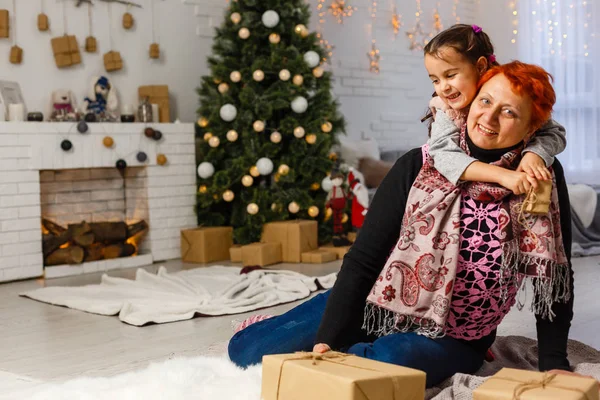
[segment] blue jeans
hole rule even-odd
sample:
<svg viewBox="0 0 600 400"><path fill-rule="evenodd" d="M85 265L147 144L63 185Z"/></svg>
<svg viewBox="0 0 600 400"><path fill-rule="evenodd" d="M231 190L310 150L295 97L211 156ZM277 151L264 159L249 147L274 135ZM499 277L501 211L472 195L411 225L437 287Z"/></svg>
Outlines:
<svg viewBox="0 0 600 400"><path fill-rule="evenodd" d="M432 339L413 333L398 333L380 337L371 342L365 332L365 342L356 343L346 349L338 349L347 353L375 360L399 365L424 371L427 375L427 387L433 386L458 372L472 374L483 365L484 356L464 342L447 336L439 339ZM229 342L228 350L230 359L241 368L260 363L263 355L290 353L298 351L312 351L316 335L329 294L328 290L282 315L255 323L235 334Z"/></svg>

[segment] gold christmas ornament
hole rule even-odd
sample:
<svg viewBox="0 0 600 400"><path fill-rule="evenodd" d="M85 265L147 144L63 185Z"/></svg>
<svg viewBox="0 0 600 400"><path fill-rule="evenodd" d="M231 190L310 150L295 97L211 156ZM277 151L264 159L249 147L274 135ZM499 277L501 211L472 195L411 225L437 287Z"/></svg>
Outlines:
<svg viewBox="0 0 600 400"><path fill-rule="evenodd" d="M280 40L280 35L276 33L272 33L269 35L269 39L270 43L274 44L278 44L279 43L281 39Z"/></svg>
<svg viewBox="0 0 600 400"><path fill-rule="evenodd" d="M237 140L238 136L237 132L232 129L228 132L227 133L227 140L231 141L229 142L234 142Z"/></svg>
<svg viewBox="0 0 600 400"><path fill-rule="evenodd" d="M260 176L260 173L257 167L256 166L252 166L249 171L251 176L253 177L257 177Z"/></svg>
<svg viewBox="0 0 600 400"><path fill-rule="evenodd" d="M223 81L222 80L218 78L214 78L213 81L214 83L218 85L219 84Z"/></svg>
<svg viewBox="0 0 600 400"><path fill-rule="evenodd" d="M157 164L162 166L163 164L164 166L167 162L168 161L166 156L163 154L158 154L157 157Z"/></svg>
<svg viewBox="0 0 600 400"><path fill-rule="evenodd" d="M114 145L114 141L112 137L108 136L107 136L103 138L103 145L108 148L110 148Z"/></svg>
<svg viewBox="0 0 600 400"><path fill-rule="evenodd" d="M229 89L229 85L226 83L220 83L218 87L218 91L222 94L226 93Z"/></svg>
<svg viewBox="0 0 600 400"><path fill-rule="evenodd" d="M214 135L210 132L208 132L204 134L203 138L205 141L209 141L213 136Z"/></svg>
<svg viewBox="0 0 600 400"><path fill-rule="evenodd" d="M313 75L317 78L319 78L323 76L324 72L323 68L321 67L317 67L313 69Z"/></svg>
<svg viewBox="0 0 600 400"><path fill-rule="evenodd" d="M271 143L272 142L276 144L281 142L282 138L281 134L279 132L275 131L270 136Z"/></svg>
<svg viewBox="0 0 600 400"><path fill-rule="evenodd" d="M288 174L290 169L288 165L284 164L281 164L278 168L278 173L283 176L287 175Z"/></svg>
<svg viewBox="0 0 600 400"><path fill-rule="evenodd" d="M242 19L240 14L236 12L233 12L230 17L231 21L235 24L237 24L242 21L240 20Z"/></svg>
<svg viewBox="0 0 600 400"><path fill-rule="evenodd" d="M309 216L313 217L314 218L318 216L319 214L319 208L316 206L311 206L310 208L309 206L308 212Z"/></svg>
<svg viewBox="0 0 600 400"><path fill-rule="evenodd" d="M206 185L201 185L199 188L198 192L202 194L204 194L207 192L207 188Z"/></svg>
<svg viewBox="0 0 600 400"><path fill-rule="evenodd" d="M348 214L344 213L342 219L342 223L344 223L348 222L349 216L348 218Z"/></svg>
<svg viewBox="0 0 600 400"><path fill-rule="evenodd" d="M244 40L249 38L250 34L250 32L248 28L247 28L244 27L239 30L238 35L240 38Z"/></svg>
<svg viewBox="0 0 600 400"><path fill-rule="evenodd" d="M297 24L294 29L295 33L304 38L308 36L309 32L305 25L301 24Z"/></svg>
<svg viewBox="0 0 600 400"><path fill-rule="evenodd" d="M274 176L274 180L276 183L280 181L281 175L278 173L277 172Z"/></svg>
<svg viewBox="0 0 600 400"><path fill-rule="evenodd" d="M329 207L327 207L325 211L324 221L325 221L329 220L332 216L332 209Z"/></svg>
<svg viewBox="0 0 600 400"><path fill-rule="evenodd" d="M228 141L229 140L230 142L234 142L238 139L238 135L237 131L233 130L229 130L226 135Z"/></svg>
<svg viewBox="0 0 600 400"><path fill-rule="evenodd" d="M320 184L316 182L312 184L310 188L313 191L315 191L319 190L320 186Z"/></svg>
<svg viewBox="0 0 600 400"><path fill-rule="evenodd" d="M300 206L295 202L290 202L288 206L288 211L293 214L295 214L300 210Z"/></svg>
<svg viewBox="0 0 600 400"><path fill-rule="evenodd" d="M207 127L209 122L207 118L203 117L200 117L198 121L198 125L203 128Z"/></svg>
<svg viewBox="0 0 600 400"><path fill-rule="evenodd" d="M311 145L316 143L317 137L315 134L308 134L305 139L308 144L312 144Z"/></svg>
<svg viewBox="0 0 600 400"><path fill-rule="evenodd" d="M323 132L327 133L331 132L333 127L331 123L327 121L321 125L321 128Z"/></svg>
<svg viewBox="0 0 600 400"><path fill-rule="evenodd" d="M217 147L220 145L220 141L218 137L216 136L212 136L208 141L210 147L216 148Z"/></svg>
<svg viewBox="0 0 600 400"><path fill-rule="evenodd" d="M295 128L293 133L296 138L300 138L304 137L305 133L305 131L303 127L300 126Z"/></svg>
<svg viewBox="0 0 600 400"><path fill-rule="evenodd" d="M279 76L280 80L284 81L288 81L290 79L291 75L290 71L286 69L282 69L279 73Z"/></svg>
<svg viewBox="0 0 600 400"><path fill-rule="evenodd" d="M239 82L241 79L241 73L238 71L232 71L230 75L230 80L235 83Z"/></svg>
<svg viewBox="0 0 600 400"><path fill-rule="evenodd" d="M242 179L242 183L245 187L249 187L253 184L254 180L251 175L244 175Z"/></svg>
<svg viewBox="0 0 600 400"><path fill-rule="evenodd" d="M334 152L330 152L332 153L329 153L328 158L333 161L336 161L338 159L338 155Z"/></svg>
<svg viewBox="0 0 600 400"><path fill-rule="evenodd" d="M258 82L260 82L265 79L264 78L265 76L263 71L259 69L253 72L253 79Z"/></svg>
<svg viewBox="0 0 600 400"><path fill-rule="evenodd" d="M227 190L223 193L222 198L223 196L223 200L227 201L225 202L229 202L233 201L234 197L235 197L233 191L229 190Z"/></svg>
<svg viewBox="0 0 600 400"><path fill-rule="evenodd" d="M262 121L258 120L253 123L253 128L256 132L260 132L264 131L265 127L265 123Z"/></svg>
<svg viewBox="0 0 600 400"><path fill-rule="evenodd" d="M259 209L258 205L255 203L249 203L247 207L247 211L250 215L254 215L258 213Z"/></svg>
<svg viewBox="0 0 600 400"><path fill-rule="evenodd" d="M293 78L293 84L297 86L301 86L303 83L303 79L302 75L295 75Z"/></svg>
<svg viewBox="0 0 600 400"><path fill-rule="evenodd" d="M272 211L274 212L281 211L281 207L276 203L272 203L271 208Z"/></svg>

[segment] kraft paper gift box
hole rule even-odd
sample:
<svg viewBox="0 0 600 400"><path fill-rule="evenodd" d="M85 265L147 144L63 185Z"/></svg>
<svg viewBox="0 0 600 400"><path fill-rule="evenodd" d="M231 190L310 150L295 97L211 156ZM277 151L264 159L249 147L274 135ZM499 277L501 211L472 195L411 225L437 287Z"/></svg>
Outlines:
<svg viewBox="0 0 600 400"><path fill-rule="evenodd" d="M553 180L543 181L539 180L538 183L538 189L534 191L533 188L531 189L523 203L523 211L533 214L542 215L548 214L551 201L551 197L553 184Z"/></svg>
<svg viewBox="0 0 600 400"><path fill-rule="evenodd" d="M321 250L335 253L337 257L337 259L342 259L349 250L351 246L344 246L336 247L332 245L326 245L328 246L323 246L318 249Z"/></svg>
<svg viewBox="0 0 600 400"><path fill-rule="evenodd" d="M148 97L150 104L157 104L159 107L159 122L167 123L170 122L170 114L169 91L168 85L149 85L147 86L140 86L138 89L138 94L140 101Z"/></svg>
<svg viewBox="0 0 600 400"><path fill-rule="evenodd" d="M5 9L1 9L0 12L0 38L8 38L9 36L10 31L9 18L9 11Z"/></svg>
<svg viewBox="0 0 600 400"><path fill-rule="evenodd" d="M318 225L316 221L308 220L294 220L292 221L273 222L264 225L261 242L279 242L282 246L282 262L293 262L297 263L302 261L302 253L318 249Z"/></svg>
<svg viewBox="0 0 600 400"><path fill-rule="evenodd" d="M23 56L23 51L21 47L14 45L16 46L11 47L10 56L10 62L13 64L19 64L22 62Z"/></svg>
<svg viewBox="0 0 600 400"><path fill-rule="evenodd" d="M95 37L93 36L87 36L85 42L85 51L91 53L95 53L97 50L97 41Z"/></svg>
<svg viewBox="0 0 600 400"><path fill-rule="evenodd" d="M264 356L262 366L262 387L261 400L415 400L424 398L426 379L424 372L355 356L332 352L323 354L323 359L312 360L311 353L302 353Z"/></svg>
<svg viewBox="0 0 600 400"><path fill-rule="evenodd" d="M238 245L233 245L229 250L230 256L230 260L233 262L242 262L242 246Z"/></svg>
<svg viewBox="0 0 600 400"><path fill-rule="evenodd" d="M323 250L312 250L314 251L302 253L302 263L314 263L316 264L321 263L325 263L337 260L337 256L335 253Z"/></svg>
<svg viewBox="0 0 600 400"><path fill-rule="evenodd" d="M280 243L253 243L253 244L242 246L242 262L244 266L266 266L279 263L282 261L282 247Z"/></svg>
<svg viewBox="0 0 600 400"><path fill-rule="evenodd" d="M73 35L63 35L65 36L56 37L51 39L51 43L57 67L67 67L72 65L81 64L81 57L76 37Z"/></svg>
<svg viewBox="0 0 600 400"><path fill-rule="evenodd" d="M598 382L594 379L559 374L555 375L532 371L504 368L480 385L473 393L473 400L512 400L516 398L520 400L599 400Z"/></svg>
<svg viewBox="0 0 600 400"><path fill-rule="evenodd" d="M103 57L106 71L109 72L120 70L123 68L123 61L121 57L120 52L112 51L108 51L110 52L105 53Z"/></svg>
<svg viewBox="0 0 600 400"><path fill-rule="evenodd" d="M47 15L43 13L39 13L41 14L38 14L37 23L39 32L40 31L47 31L49 28L49 19Z"/></svg>
<svg viewBox="0 0 600 400"><path fill-rule="evenodd" d="M160 47L158 43L152 43L149 48L149 54L150 58L155 59L161 58L160 57Z"/></svg>
<svg viewBox="0 0 600 400"><path fill-rule="evenodd" d="M199 227L201 228L190 229L181 231L181 253L183 262L200 263L207 263L217 261L229 260L230 255L229 250L233 243L233 227Z"/></svg>

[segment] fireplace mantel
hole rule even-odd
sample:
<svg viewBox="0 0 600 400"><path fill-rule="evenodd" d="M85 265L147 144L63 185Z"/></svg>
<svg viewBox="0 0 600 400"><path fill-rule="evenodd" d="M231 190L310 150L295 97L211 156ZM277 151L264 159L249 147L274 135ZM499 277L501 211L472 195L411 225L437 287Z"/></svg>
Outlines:
<svg viewBox="0 0 600 400"><path fill-rule="evenodd" d="M180 229L197 225L194 209L196 198L196 175L194 133L194 124L88 123L88 133L81 134L77 130L77 123L19 122L0 122L0 282L43 276L44 272L41 248L41 234L40 171L53 170L99 168L114 168L118 159L124 159L128 166L145 167L147 172L148 212L150 229L145 240L146 253L144 263L177 258L180 254ZM142 259L137 262L123 258L121 262L110 263L98 262L75 266L46 267L46 276L61 276L100 271L105 269L137 266ZM143 132L147 126L162 131L163 139L157 142L146 137ZM160 152L169 159L165 166L157 165L157 156ZM61 142L67 139L72 143L73 149L66 152L61 149ZM111 149L103 146L103 138L111 136L115 143ZM145 152L149 158L143 164L135 158L139 151Z"/></svg>

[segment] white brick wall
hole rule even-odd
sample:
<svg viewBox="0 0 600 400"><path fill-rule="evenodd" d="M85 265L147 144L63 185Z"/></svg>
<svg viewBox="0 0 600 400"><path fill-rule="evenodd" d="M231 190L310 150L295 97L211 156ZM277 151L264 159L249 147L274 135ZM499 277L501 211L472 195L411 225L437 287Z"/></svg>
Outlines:
<svg viewBox="0 0 600 400"><path fill-rule="evenodd" d="M155 128L163 131L164 139L158 143L143 136L144 124L90 124L90 132L83 135L77 133L70 123L20 123L0 122L0 282L40 276L44 273L41 246L40 216L50 217L60 223L113 220L147 219L150 229L141 249L142 256L132 258L97 262L74 267L66 266L48 267L45 276L60 276L136 266L162 260L180 257L179 235L180 229L197 226L194 210L196 191L195 181L194 128L192 124L153 124ZM121 157L127 162L125 185L114 163ZM59 145L66 137L73 143L73 151L63 152ZM164 153L168 159L167 166L158 166L155 159L158 153ZM115 142L114 148L108 149L101 144L104 136L111 136ZM139 150L148 154L148 163L140 164L135 158Z"/></svg>

